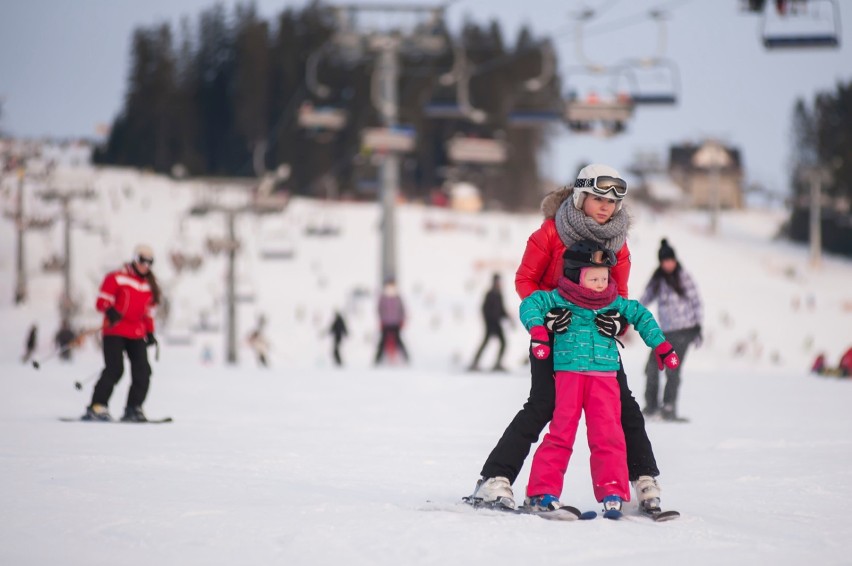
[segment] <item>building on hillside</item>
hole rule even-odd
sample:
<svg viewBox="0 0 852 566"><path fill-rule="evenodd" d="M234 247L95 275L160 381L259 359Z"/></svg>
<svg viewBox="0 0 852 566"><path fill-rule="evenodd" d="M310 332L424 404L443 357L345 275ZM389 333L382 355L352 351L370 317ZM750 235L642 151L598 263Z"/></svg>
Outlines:
<svg viewBox="0 0 852 566"><path fill-rule="evenodd" d="M683 189L687 196L687 205L697 208L713 208L715 192L717 185L719 190L719 206L724 209L739 209L744 207L743 172L740 151L730 146L720 144L711 140L707 140L699 144L686 144L670 146L668 172L672 180Z"/></svg>

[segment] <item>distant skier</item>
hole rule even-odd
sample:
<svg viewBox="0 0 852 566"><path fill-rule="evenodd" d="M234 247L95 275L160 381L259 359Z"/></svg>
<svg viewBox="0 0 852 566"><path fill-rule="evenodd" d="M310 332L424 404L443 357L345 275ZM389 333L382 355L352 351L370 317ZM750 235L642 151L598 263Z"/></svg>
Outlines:
<svg viewBox="0 0 852 566"><path fill-rule="evenodd" d="M659 403L659 371L654 355L650 356L645 367L646 378L645 403L644 413L650 416L659 412L664 420L677 420L677 405L682 366L691 343L700 346L702 338L703 305L696 284L692 278L682 267L676 257L675 252L666 239L662 239L658 253L659 264L639 301L647 307L657 300L660 326L680 356L681 363L677 367L665 369L666 381L661 407Z"/></svg>
<svg viewBox="0 0 852 566"><path fill-rule="evenodd" d="M147 420L142 410L150 385L151 367L148 360L147 347L157 345L152 310L161 300L161 290L151 268L154 258L152 249L146 245L139 245L135 248L133 260L118 270L107 274L102 282L96 303L96 309L104 314L102 331L103 341L104 370L95 386L91 402L83 419L108 421L113 420L108 410L109 401L115 386L123 375L124 365L123 357L126 352L129 361L132 381L122 421L143 422Z"/></svg>
<svg viewBox="0 0 852 566"><path fill-rule="evenodd" d="M811 372L818 375L822 375L826 370L826 357L824 353L819 353L815 359L813 363L811 368Z"/></svg>
<svg viewBox="0 0 852 566"><path fill-rule="evenodd" d="M469 368L470 371L478 371L478 365L482 354L491 338L496 338L499 344L499 350L492 371L505 371L502 365L502 361L506 343L501 323L505 319L509 320L505 309L502 296L500 275L495 273L492 278L492 284L485 296L481 309L485 327L485 336Z"/></svg>
<svg viewBox="0 0 852 566"><path fill-rule="evenodd" d="M848 377L852 376L852 346L843 354L839 363L839 371L841 377Z"/></svg>
<svg viewBox="0 0 852 566"><path fill-rule="evenodd" d="M268 367L268 359L269 343L263 333L266 322L266 318L262 315L258 318L257 327L249 334L247 341L250 346L256 354L258 364L262 367Z"/></svg>
<svg viewBox="0 0 852 566"><path fill-rule="evenodd" d="M385 284L379 300L378 311L381 333L375 358L375 364L378 365L383 359L388 348L394 348L401 353L406 362L410 359L401 337L401 330L405 321L405 309L397 288L395 280L389 279Z"/></svg>
<svg viewBox="0 0 852 566"><path fill-rule="evenodd" d="M67 361L70 361L72 356L72 352L77 335L71 328L70 323L67 319L63 319L61 325L54 338L55 344L60 353L60 358Z"/></svg>
<svg viewBox="0 0 852 566"><path fill-rule="evenodd" d="M348 330L344 319L342 315L339 311L335 311L335 316L329 331L333 338L333 358L336 365L341 367L343 364L340 349L342 339L348 335Z"/></svg>
<svg viewBox="0 0 852 566"><path fill-rule="evenodd" d="M25 344L25 351L22 357L22 363L26 364L30 360L34 353L37 346L37 324L32 324L28 332L27 337Z"/></svg>

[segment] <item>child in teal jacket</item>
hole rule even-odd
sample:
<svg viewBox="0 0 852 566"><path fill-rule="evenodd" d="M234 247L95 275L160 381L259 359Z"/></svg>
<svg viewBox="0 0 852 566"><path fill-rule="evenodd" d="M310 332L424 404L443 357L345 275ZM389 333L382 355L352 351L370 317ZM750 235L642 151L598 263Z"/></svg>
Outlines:
<svg viewBox="0 0 852 566"><path fill-rule="evenodd" d="M563 255L564 273L554 291L536 291L521 302L520 320L531 333L532 353L541 360L553 355L556 386L556 404L549 430L535 454L527 490L527 506L536 511L546 511L558 507L565 474L571 455L581 412L585 411L594 494L597 500L604 503L604 510L620 510L622 501L629 501L630 496L624 436L620 421L621 409L616 373L619 367L619 355L615 339L606 337L598 333L593 319L600 312L616 310L630 322L647 345L655 350L660 366L677 367L678 358L650 312L637 301L618 296L616 283L609 279L609 268L615 265L615 254L590 241L581 241L571 246ZM550 311L555 308L567 309L555 329L552 353L545 324L551 322Z"/></svg>

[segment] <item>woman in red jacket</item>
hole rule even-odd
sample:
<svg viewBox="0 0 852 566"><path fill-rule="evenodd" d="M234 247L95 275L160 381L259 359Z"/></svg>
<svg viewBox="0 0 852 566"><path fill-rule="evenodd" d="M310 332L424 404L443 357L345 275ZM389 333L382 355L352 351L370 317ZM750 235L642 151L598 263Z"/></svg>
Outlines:
<svg viewBox="0 0 852 566"><path fill-rule="evenodd" d="M611 270L611 276L617 284L619 296L628 297L628 281L631 263L630 254L626 241L629 224L628 212L621 206L628 187L614 168L593 163L581 169L573 188L564 188L547 196L541 204L546 221L529 238L515 281L516 290L522 300L537 290L553 290L563 270L562 256L567 246L584 239L594 241L616 252L617 264ZM511 487L518 475L529 452L553 414L555 395L552 358L541 360L530 354L532 385L528 400L509 425L484 464L473 496L492 506L515 508L515 502ZM659 473L640 409L629 388L622 364L617 373L622 407L622 426L626 440L629 476L634 485L638 501L649 511L659 510L660 490L655 478ZM596 324L601 334L615 338L626 329L626 322L617 312L598 313ZM563 333L570 322L570 312L555 310L548 313L548 330Z"/></svg>
<svg viewBox="0 0 852 566"><path fill-rule="evenodd" d="M132 381L122 421L144 422L146 418L141 408L146 398L150 382L151 369L147 355L147 347L158 343L154 335L154 322L151 311L160 302L161 292L151 268L154 260L151 248L146 245L140 245L135 248L134 259L120 269L106 275L101 286L96 303L96 309L104 314L103 333L103 351L105 367L94 389L92 400L84 416L84 420L112 420L108 410L108 404L114 388L122 376L124 369L123 356L126 351L130 364Z"/></svg>

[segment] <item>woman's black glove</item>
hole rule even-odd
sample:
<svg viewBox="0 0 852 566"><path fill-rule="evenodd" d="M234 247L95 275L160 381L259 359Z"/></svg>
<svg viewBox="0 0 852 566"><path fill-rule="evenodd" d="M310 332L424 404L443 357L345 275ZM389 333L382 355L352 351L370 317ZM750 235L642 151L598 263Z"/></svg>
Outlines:
<svg viewBox="0 0 852 566"><path fill-rule="evenodd" d="M605 312L597 314L594 321L599 333L604 336L610 338L617 338L626 329L628 322L624 315L615 310L610 310Z"/></svg>
<svg viewBox="0 0 852 566"><path fill-rule="evenodd" d="M121 321L122 316L115 308L111 306L105 311L105 315L109 321L111 325L116 324L120 319Z"/></svg>
<svg viewBox="0 0 852 566"><path fill-rule="evenodd" d="M550 333L561 334L566 332L572 319L572 313L569 309L560 307L554 307L545 314L545 325Z"/></svg>

